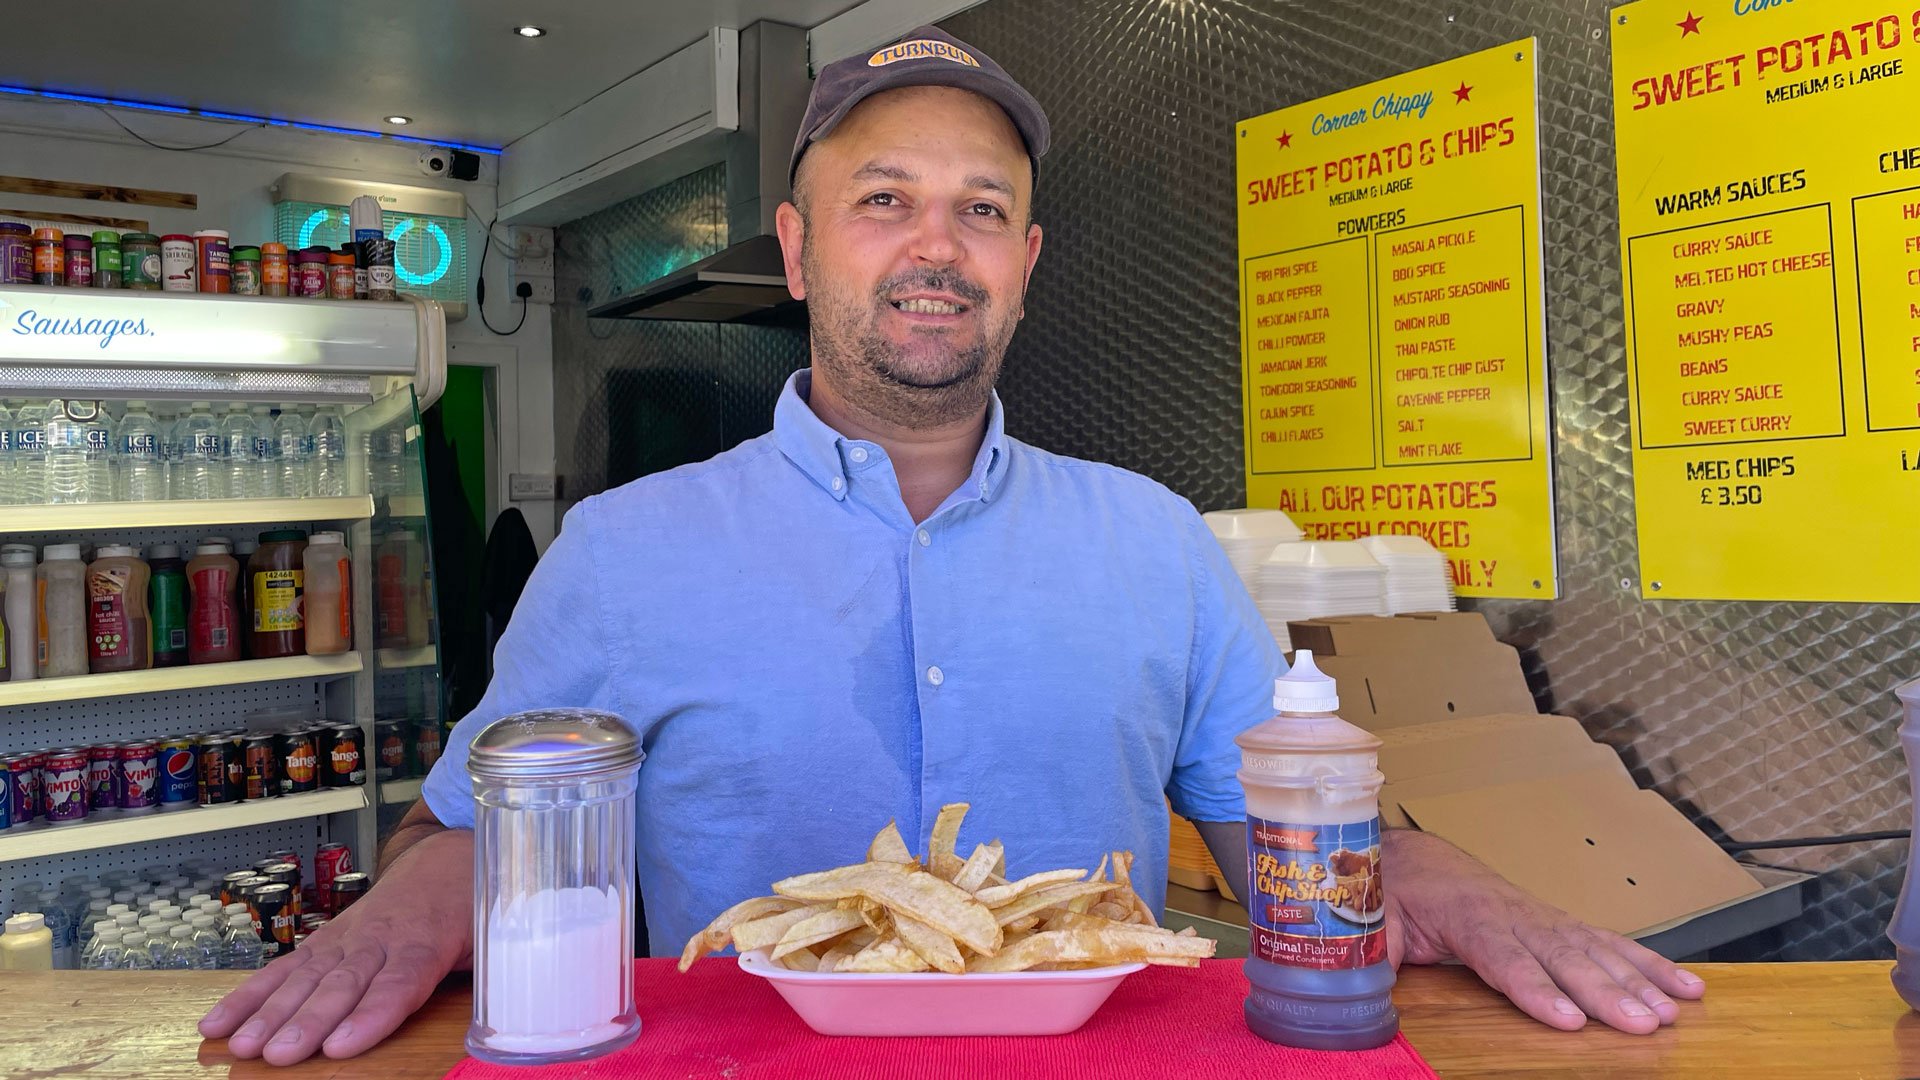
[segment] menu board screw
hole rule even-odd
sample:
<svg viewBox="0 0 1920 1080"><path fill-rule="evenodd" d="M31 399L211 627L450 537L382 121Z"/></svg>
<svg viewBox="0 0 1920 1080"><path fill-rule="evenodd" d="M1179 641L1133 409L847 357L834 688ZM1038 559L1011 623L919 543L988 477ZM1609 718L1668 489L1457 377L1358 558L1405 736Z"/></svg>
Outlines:
<svg viewBox="0 0 1920 1080"><path fill-rule="evenodd" d="M1662 587L1662 583L1658 581L1651 582L1651 589L1656 592L1660 591Z"/></svg>

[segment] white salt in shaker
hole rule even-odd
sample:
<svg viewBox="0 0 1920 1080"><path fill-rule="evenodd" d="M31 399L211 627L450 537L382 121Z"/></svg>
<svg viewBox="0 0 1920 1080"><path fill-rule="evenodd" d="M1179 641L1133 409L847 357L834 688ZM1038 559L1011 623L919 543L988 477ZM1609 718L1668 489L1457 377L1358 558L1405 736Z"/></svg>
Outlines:
<svg viewBox="0 0 1920 1080"><path fill-rule="evenodd" d="M468 765L476 798L474 1004L466 1050L476 1058L502 1064L533 1065L582 1060L610 1053L629 1044L641 1030L632 992L635 795L638 767L644 756L635 733L618 715L582 709L551 709L509 715L484 728L472 741Z"/></svg>

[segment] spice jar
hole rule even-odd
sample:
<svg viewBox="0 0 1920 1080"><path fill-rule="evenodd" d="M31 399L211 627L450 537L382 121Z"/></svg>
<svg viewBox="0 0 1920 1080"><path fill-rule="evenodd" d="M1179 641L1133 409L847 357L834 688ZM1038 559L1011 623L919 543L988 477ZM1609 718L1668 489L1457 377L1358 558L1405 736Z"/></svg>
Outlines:
<svg viewBox="0 0 1920 1080"><path fill-rule="evenodd" d="M327 258L329 254L325 248L313 247L300 250L296 257L296 264L299 276L294 295L306 298L325 298L328 290Z"/></svg>
<svg viewBox="0 0 1920 1080"><path fill-rule="evenodd" d="M328 298L336 300L354 300L356 291L355 276L355 260L351 254L334 252L327 255L328 283Z"/></svg>
<svg viewBox="0 0 1920 1080"><path fill-rule="evenodd" d="M64 284L69 287L91 287L93 282L92 241L90 236L70 235L64 237Z"/></svg>
<svg viewBox="0 0 1920 1080"><path fill-rule="evenodd" d="M98 288L109 289L122 289L124 276L120 233L107 230L94 232L92 236L93 252L93 285Z"/></svg>
<svg viewBox="0 0 1920 1080"><path fill-rule="evenodd" d="M255 247L238 247L230 251L232 290L234 295L261 296L262 282L262 254L260 249Z"/></svg>
<svg viewBox="0 0 1920 1080"><path fill-rule="evenodd" d="M531 1065L583 1060L613 1052L631 1043L641 1029L631 983L636 773L644 756L635 732L617 715L583 709L550 709L509 715L480 730L471 743L468 765L475 798L475 918L473 1015L465 1046L474 1057L502 1064Z"/></svg>
<svg viewBox="0 0 1920 1080"><path fill-rule="evenodd" d="M291 295L289 283L291 269L287 248L284 244L271 242L260 245L261 271L261 295L276 297L283 297Z"/></svg>
<svg viewBox="0 0 1920 1080"><path fill-rule="evenodd" d="M161 289L162 278L159 236L149 233L125 233L121 237L123 285L133 290L154 291Z"/></svg>
<svg viewBox="0 0 1920 1080"><path fill-rule="evenodd" d="M32 230L24 223L14 222L0 222L0 284L32 284L34 271Z"/></svg>
<svg viewBox="0 0 1920 1080"><path fill-rule="evenodd" d="M64 235L60 229L44 228L33 231L33 284L56 287L65 283L65 258Z"/></svg>
<svg viewBox="0 0 1920 1080"><path fill-rule="evenodd" d="M229 234L223 230L199 230L193 234L199 278L199 291L203 293L227 294L232 292Z"/></svg>

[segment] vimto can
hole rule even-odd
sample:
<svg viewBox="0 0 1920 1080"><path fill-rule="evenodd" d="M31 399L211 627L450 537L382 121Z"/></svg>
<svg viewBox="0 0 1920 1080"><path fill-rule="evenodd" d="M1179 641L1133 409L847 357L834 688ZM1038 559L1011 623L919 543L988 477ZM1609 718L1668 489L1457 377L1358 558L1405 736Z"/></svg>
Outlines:
<svg viewBox="0 0 1920 1080"><path fill-rule="evenodd" d="M37 771L32 754L15 754L4 759L9 774L10 815L11 823L16 826L33 821L39 811Z"/></svg>
<svg viewBox="0 0 1920 1080"><path fill-rule="evenodd" d="M0 830L10 828L12 823L14 795L14 780L11 762L0 757Z"/></svg>
<svg viewBox="0 0 1920 1080"><path fill-rule="evenodd" d="M115 810L120 806L118 744L108 744L92 747L89 752L89 799L90 811L96 813Z"/></svg>
<svg viewBox="0 0 1920 1080"><path fill-rule="evenodd" d="M198 769L197 745L192 738L179 737L162 741L157 748L159 767L159 805L163 811L181 809L195 805L198 799L197 781Z"/></svg>
<svg viewBox="0 0 1920 1080"><path fill-rule="evenodd" d="M41 784L45 806L45 815L50 824L58 824L82 821L86 818L89 805L88 779L90 764L89 749L81 747L68 747L47 752L41 768Z"/></svg>
<svg viewBox="0 0 1920 1080"><path fill-rule="evenodd" d="M121 799L120 808L130 814L149 813L155 811L161 802L158 784L159 764L156 744L149 742L134 742L121 745L119 753Z"/></svg>

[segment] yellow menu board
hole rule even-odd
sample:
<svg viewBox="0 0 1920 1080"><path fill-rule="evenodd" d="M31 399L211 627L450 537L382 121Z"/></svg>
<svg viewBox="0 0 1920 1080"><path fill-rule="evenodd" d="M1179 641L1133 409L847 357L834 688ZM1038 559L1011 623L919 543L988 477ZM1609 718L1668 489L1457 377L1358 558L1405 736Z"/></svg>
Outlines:
<svg viewBox="0 0 1920 1080"><path fill-rule="evenodd" d="M1920 564L1907 540L1920 526L1920 131L1920 76L1920 5L1873 0L1704 4L1698 0L1640 0L1613 10L1613 78L1635 490L1642 594L1651 598L1920 602Z"/></svg>
<svg viewBox="0 0 1920 1080"><path fill-rule="evenodd" d="M1419 535L1445 553L1456 590L1462 596L1552 598L1558 594L1547 405L1534 40L1527 39L1243 121L1238 126L1237 180L1244 435L1249 505L1285 510L1310 539L1350 540L1377 534Z"/></svg>

